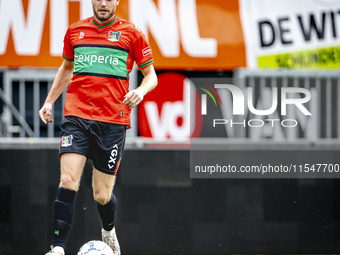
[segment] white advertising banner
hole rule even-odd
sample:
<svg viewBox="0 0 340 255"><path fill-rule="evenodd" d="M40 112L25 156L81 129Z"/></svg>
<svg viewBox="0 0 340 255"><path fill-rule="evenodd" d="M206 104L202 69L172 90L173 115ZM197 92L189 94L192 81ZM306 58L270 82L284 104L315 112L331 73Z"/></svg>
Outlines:
<svg viewBox="0 0 340 255"><path fill-rule="evenodd" d="M274 68L280 67L289 68L340 68L340 0L239 0L240 6L240 13L244 37L246 46L247 64L249 68L265 67Z"/></svg>

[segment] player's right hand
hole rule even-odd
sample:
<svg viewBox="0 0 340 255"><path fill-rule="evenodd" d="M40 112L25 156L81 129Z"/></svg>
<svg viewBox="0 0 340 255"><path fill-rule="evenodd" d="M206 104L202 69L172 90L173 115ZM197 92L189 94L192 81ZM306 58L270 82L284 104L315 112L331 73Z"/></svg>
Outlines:
<svg viewBox="0 0 340 255"><path fill-rule="evenodd" d="M45 124L53 122L53 119L49 119L51 118L52 110L52 104L48 103L45 103L41 109L40 108L39 115L41 119Z"/></svg>

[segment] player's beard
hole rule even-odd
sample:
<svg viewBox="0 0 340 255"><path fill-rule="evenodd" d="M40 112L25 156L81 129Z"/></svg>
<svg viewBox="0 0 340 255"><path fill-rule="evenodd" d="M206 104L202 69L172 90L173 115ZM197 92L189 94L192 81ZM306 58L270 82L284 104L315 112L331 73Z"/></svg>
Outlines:
<svg viewBox="0 0 340 255"><path fill-rule="evenodd" d="M96 11L95 7L93 7L94 14L98 20L101 20L99 21L104 22L110 20L115 14L115 8L108 12L107 12L103 15L99 13L99 7Z"/></svg>

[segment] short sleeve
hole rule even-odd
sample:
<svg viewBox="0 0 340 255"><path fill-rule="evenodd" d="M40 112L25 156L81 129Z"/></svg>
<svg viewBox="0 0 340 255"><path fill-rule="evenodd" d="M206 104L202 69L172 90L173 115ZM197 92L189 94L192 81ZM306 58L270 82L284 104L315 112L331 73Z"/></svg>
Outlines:
<svg viewBox="0 0 340 255"><path fill-rule="evenodd" d="M74 61L74 52L70 39L70 29L69 27L65 35L64 40L63 56L64 58L65 59L69 61Z"/></svg>
<svg viewBox="0 0 340 255"><path fill-rule="evenodd" d="M152 56L152 51L143 33L139 31L136 36L137 36L136 40L134 41L132 46L133 50L133 55L135 56L135 60L137 65L139 69L142 69L150 65L154 62Z"/></svg>

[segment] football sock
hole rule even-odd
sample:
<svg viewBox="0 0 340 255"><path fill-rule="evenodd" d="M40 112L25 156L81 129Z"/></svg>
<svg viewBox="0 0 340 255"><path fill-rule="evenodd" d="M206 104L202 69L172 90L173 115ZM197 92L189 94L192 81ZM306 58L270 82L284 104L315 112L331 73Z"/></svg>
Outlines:
<svg viewBox="0 0 340 255"><path fill-rule="evenodd" d="M53 223L53 237L52 239L54 247L59 246L65 248L67 234L71 227L73 215L73 204L76 193L76 191L63 188L59 188L57 198L54 204Z"/></svg>
<svg viewBox="0 0 340 255"><path fill-rule="evenodd" d="M116 198L113 193L112 193L110 201L104 205L102 205L97 202L97 206L102 222L103 229L107 231L111 231L114 227L115 220L116 216L116 206L117 202Z"/></svg>

